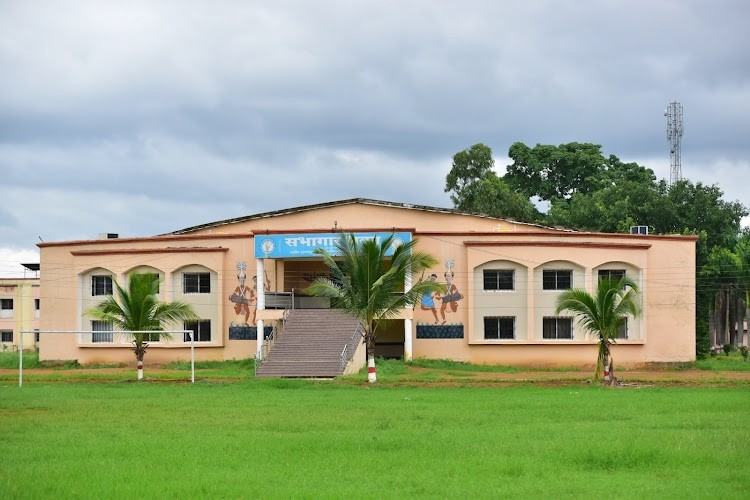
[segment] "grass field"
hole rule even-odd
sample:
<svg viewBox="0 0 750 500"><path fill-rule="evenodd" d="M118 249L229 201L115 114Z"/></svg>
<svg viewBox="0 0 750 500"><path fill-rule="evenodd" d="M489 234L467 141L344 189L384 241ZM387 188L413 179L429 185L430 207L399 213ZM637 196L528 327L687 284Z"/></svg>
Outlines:
<svg viewBox="0 0 750 500"><path fill-rule="evenodd" d="M655 387L611 389L580 384L558 387L523 385L488 387L444 387L287 380L235 380L230 377L189 384L165 381L144 384L126 381L56 383L37 381L20 388L10 383L0 384L0 493L1 498L281 498L509 497L658 498L748 498L750 485L747 455L750 444L746 424L750 411L750 390L744 385L733 387Z"/></svg>

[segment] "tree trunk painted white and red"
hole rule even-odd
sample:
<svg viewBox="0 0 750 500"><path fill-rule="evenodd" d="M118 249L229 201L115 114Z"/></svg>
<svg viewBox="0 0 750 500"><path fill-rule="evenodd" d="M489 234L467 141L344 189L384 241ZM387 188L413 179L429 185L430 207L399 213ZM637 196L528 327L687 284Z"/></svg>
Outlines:
<svg viewBox="0 0 750 500"><path fill-rule="evenodd" d="M146 351L148 344L136 340L133 342L134 346L133 350L135 354L137 362L137 380L142 380L144 376L143 373L143 361Z"/></svg>
<svg viewBox="0 0 750 500"><path fill-rule="evenodd" d="M376 375L375 360L373 355L372 354L368 354L368 383L372 383L376 382Z"/></svg>
<svg viewBox="0 0 750 500"><path fill-rule="evenodd" d="M374 333L375 328L375 324L374 320L370 320L366 323L369 325L369 331L365 333L365 337L368 371L368 383L375 383L377 379L376 375L375 358L375 337Z"/></svg>

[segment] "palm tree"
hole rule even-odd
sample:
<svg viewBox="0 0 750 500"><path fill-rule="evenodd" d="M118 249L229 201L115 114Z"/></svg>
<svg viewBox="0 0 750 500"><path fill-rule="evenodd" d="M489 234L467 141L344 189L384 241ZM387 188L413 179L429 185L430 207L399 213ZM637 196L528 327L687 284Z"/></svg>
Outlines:
<svg viewBox="0 0 750 500"><path fill-rule="evenodd" d="M637 286L630 278L624 276L619 280L600 278L595 296L584 290L578 289L565 290L556 300L556 314L565 311L570 311L579 316L579 322L586 331L598 336L598 353L594 381L600 381L602 371L605 366L609 367L611 360L610 345L614 344L617 331L628 315L635 317L640 314L640 302ZM613 375L610 380L614 382Z"/></svg>
<svg viewBox="0 0 750 500"><path fill-rule="evenodd" d="M162 331L165 323L194 319L198 318L191 305L177 301L167 303L158 301L157 297L159 282L152 273L135 273L130 275L127 290L115 282L116 296L111 295L94 307L87 311L87 314L99 320L110 322L116 328L131 336L137 363L139 381L143 378L143 361L149 341L157 340L163 337L171 340L171 335Z"/></svg>
<svg viewBox="0 0 750 500"><path fill-rule="evenodd" d="M411 308L424 293L444 292L445 285L430 280L420 281L412 286L409 291L403 291L407 276L419 273L437 264L437 260L427 253L414 251L417 239L394 247L394 235L384 238L379 244L375 238L358 241L352 233L342 233L336 243L337 255L333 256L324 249L315 250L330 268L331 278L319 278L305 291L314 296L330 298L333 305L348 312L363 323L368 364L368 382L376 382L374 351L379 321L391 319L398 315L404 308ZM389 260L387 254L392 249L393 253Z"/></svg>

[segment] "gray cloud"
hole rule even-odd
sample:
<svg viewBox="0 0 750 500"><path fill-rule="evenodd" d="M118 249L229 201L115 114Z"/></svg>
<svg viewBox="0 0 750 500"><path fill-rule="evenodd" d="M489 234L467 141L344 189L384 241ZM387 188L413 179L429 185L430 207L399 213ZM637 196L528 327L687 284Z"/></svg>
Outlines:
<svg viewBox="0 0 750 500"><path fill-rule="evenodd" d="M0 236L10 246L32 246L40 232L48 239L72 239L110 230L132 235L155 234L210 221L301 204L358 196L448 206L442 187L454 153L477 142L487 142L501 159L513 142L539 143L594 142L627 161L642 159L662 177L669 175L663 108L678 99L685 109L684 174L719 180L729 199L750 202L733 180L747 174L750 157L750 53L746 27L750 6L744 1L647 2L643 1L575 2L540 1L523 3L482 1L442 4L429 1L325 2L166 1L140 2L58 2L45 10L29 2L0 3L0 165L0 196L22 204L6 210Z"/></svg>

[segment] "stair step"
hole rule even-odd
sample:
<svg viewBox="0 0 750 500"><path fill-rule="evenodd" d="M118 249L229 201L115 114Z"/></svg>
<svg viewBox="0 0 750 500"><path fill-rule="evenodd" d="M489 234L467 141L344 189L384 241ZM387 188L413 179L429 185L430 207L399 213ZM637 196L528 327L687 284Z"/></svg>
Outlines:
<svg viewBox="0 0 750 500"><path fill-rule="evenodd" d="M353 334L361 328L360 322L341 311L320 309L316 310L295 310L289 311L284 327L275 341L266 359L258 368L256 375L260 377L334 377L342 374L340 357L345 345L349 344ZM348 349L349 356L353 355L353 349Z"/></svg>

